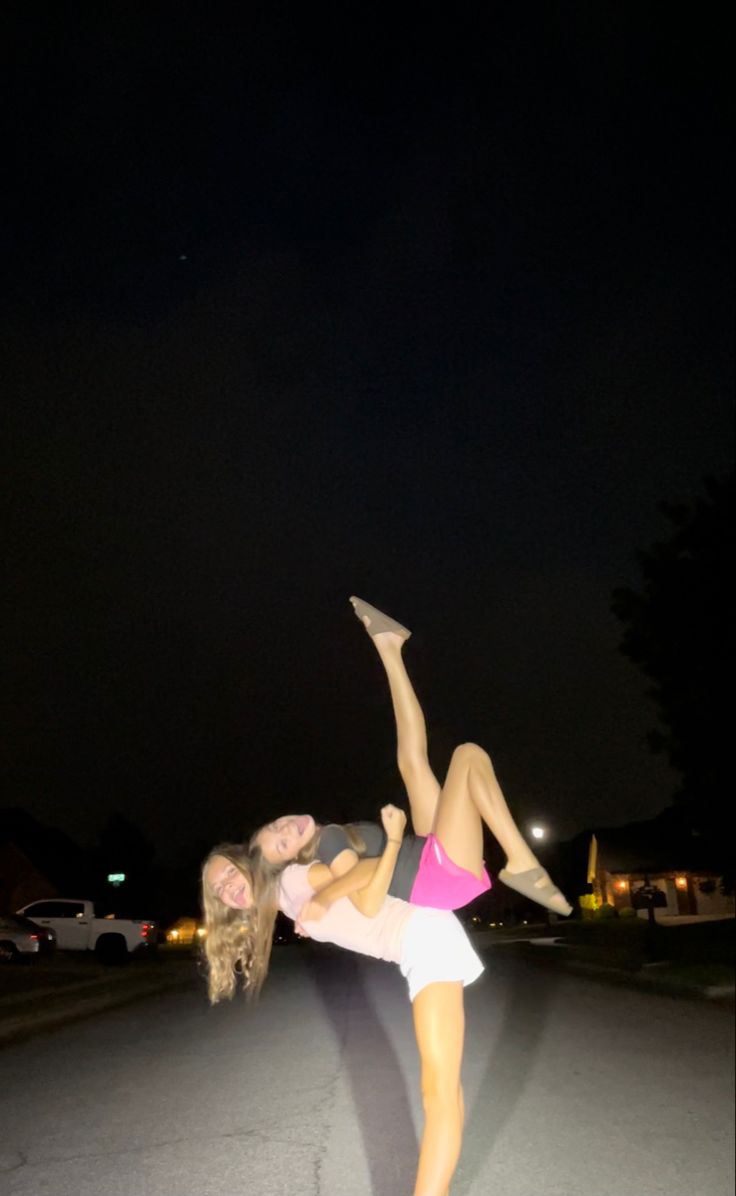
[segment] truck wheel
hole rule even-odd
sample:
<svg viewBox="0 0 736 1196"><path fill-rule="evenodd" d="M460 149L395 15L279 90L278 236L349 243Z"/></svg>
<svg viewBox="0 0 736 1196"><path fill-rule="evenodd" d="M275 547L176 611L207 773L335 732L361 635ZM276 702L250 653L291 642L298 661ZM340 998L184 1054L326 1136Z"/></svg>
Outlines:
<svg viewBox="0 0 736 1196"><path fill-rule="evenodd" d="M122 935L114 934L105 934L98 939L95 949L96 954L101 963L112 966L123 966L129 962L129 958L126 941Z"/></svg>

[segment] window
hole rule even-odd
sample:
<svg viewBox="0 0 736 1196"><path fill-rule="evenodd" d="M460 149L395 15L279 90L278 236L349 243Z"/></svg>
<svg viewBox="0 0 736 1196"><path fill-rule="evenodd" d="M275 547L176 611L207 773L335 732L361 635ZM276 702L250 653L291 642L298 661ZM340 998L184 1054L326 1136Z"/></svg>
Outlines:
<svg viewBox="0 0 736 1196"><path fill-rule="evenodd" d="M25 915L31 918L68 918L72 919L84 913L84 905L80 902L40 901L25 908Z"/></svg>
<svg viewBox="0 0 736 1196"><path fill-rule="evenodd" d="M54 911L58 903L47 901L41 901L32 904L24 909L25 916L31 917L48 917L55 916Z"/></svg>

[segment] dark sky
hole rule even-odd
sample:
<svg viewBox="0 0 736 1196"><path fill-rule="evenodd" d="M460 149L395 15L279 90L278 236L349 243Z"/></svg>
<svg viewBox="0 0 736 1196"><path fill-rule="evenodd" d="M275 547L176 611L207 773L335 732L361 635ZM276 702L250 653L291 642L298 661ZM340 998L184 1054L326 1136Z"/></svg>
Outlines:
<svg viewBox="0 0 736 1196"><path fill-rule="evenodd" d="M473 738L489 748L518 819L544 818L558 835L658 813L669 801L677 779L645 743L655 717L642 676L617 651L621 628L609 611L612 588L639 583L635 553L668 533L659 502L695 496L733 465L732 116L726 40L718 12L650 3L490 3L401 9L351 5L253 4L19 5L5 15L8 70L3 239L4 472L10 515L3 799L85 841L94 837L112 808L124 810L172 861L290 808L337 818L370 815L397 791L389 704L378 662L346 599L357 592L415 629L406 653L428 715L433 763L442 774L454 743Z"/></svg>

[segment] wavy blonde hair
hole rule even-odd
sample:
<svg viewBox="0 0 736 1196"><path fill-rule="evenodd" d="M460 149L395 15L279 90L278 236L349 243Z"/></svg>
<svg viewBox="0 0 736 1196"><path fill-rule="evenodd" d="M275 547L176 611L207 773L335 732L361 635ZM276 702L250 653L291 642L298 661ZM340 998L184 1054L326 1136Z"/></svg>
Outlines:
<svg viewBox="0 0 736 1196"><path fill-rule="evenodd" d="M232 999L239 982L248 999L257 996L267 975L278 905L278 874L271 869L258 867L243 844L221 844L211 850L202 865L201 890L205 935L203 945L209 1000L213 1005L224 999ZM231 909L215 896L206 878L209 866L216 857L224 858L236 866L249 883L253 896L253 906L244 910Z"/></svg>
<svg viewBox="0 0 736 1196"><path fill-rule="evenodd" d="M310 863L318 857L321 827L295 859L274 865L265 859L257 842L260 827L251 838L247 847L241 844L221 844L211 850L202 865L201 882L202 904L205 932L203 950L210 1002L214 1005L223 999L232 999L240 982L247 998L252 999L258 995L268 973L278 906L279 877L289 863ZM207 869L215 857L223 857L236 866L250 884L254 903L248 910L233 910L214 895L207 881ZM354 850L361 856L367 848L361 835L348 823L343 827Z"/></svg>

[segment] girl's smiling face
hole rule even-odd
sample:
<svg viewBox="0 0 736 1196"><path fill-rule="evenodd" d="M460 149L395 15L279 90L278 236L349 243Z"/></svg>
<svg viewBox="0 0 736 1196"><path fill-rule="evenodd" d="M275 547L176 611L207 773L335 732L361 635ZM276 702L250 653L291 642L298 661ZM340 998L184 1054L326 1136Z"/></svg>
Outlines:
<svg viewBox="0 0 736 1196"><path fill-rule="evenodd" d="M266 861L276 865L293 860L313 836L316 828L315 819L310 815L292 815L281 817L265 826L258 832L255 841Z"/></svg>
<svg viewBox="0 0 736 1196"><path fill-rule="evenodd" d="M207 867L206 882L213 896L229 908L240 910L249 909L253 904L253 895L250 882L232 861L222 856L214 856Z"/></svg>

